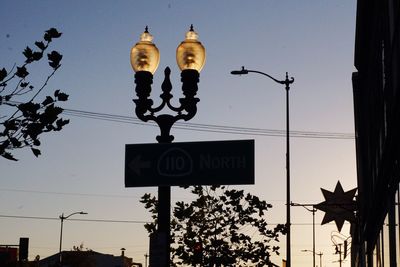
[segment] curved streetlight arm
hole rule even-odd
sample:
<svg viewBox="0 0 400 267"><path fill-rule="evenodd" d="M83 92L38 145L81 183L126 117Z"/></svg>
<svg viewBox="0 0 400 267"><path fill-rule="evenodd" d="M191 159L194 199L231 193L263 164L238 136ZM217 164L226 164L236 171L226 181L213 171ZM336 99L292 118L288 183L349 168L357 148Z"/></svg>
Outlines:
<svg viewBox="0 0 400 267"><path fill-rule="evenodd" d="M85 212L81 211L82 212L76 212L72 213L67 216L64 216L64 212L62 215L61 214L59 218L62 220L67 219L72 216L76 214L88 215L87 214L89 213Z"/></svg>
<svg viewBox="0 0 400 267"><path fill-rule="evenodd" d="M318 256L320 256L324 254L322 252L316 253L318 252L313 252L313 251L308 249L304 249L300 251L303 252L309 252L314 253Z"/></svg>
<svg viewBox="0 0 400 267"><path fill-rule="evenodd" d="M294 82L294 78L292 76L289 80L288 75L287 71L285 80L279 80L266 73L259 71L255 70L251 70L245 69L245 68L243 65L241 70L235 70L231 71L231 74L234 75L243 75L247 74L251 72L253 73L257 73L265 76L280 84L285 84L288 88L289 84L290 84Z"/></svg>
<svg viewBox="0 0 400 267"><path fill-rule="evenodd" d="M300 206L304 208L308 211L314 213L318 210L315 208L315 204L302 204L291 202L290 205L293 206ZM312 209L310 208L308 207L312 207Z"/></svg>

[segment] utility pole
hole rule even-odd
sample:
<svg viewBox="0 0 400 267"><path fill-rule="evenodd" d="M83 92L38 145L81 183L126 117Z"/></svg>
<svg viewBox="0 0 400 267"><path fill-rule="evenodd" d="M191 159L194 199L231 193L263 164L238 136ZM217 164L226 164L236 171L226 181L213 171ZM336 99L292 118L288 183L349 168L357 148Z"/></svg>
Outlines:
<svg viewBox="0 0 400 267"><path fill-rule="evenodd" d="M339 267L342 267L342 261L343 263L342 254L342 244L337 244L336 247L336 253L334 254L339 254Z"/></svg>
<svg viewBox="0 0 400 267"><path fill-rule="evenodd" d="M316 253L316 255L320 257L320 267L322 267L322 257L323 253L321 251L320 253Z"/></svg>
<svg viewBox="0 0 400 267"><path fill-rule="evenodd" d="M146 252L146 254L144 254L145 260L145 267L148 267L147 262L147 260L149 256Z"/></svg>

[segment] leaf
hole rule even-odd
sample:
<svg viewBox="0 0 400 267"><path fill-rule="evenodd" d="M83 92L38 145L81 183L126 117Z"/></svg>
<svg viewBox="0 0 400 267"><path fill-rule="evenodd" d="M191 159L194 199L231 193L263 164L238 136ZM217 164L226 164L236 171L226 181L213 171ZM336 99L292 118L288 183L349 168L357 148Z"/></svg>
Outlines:
<svg viewBox="0 0 400 267"><path fill-rule="evenodd" d="M9 160L15 161L19 161L15 158L14 158L12 154L8 152L4 152L0 155Z"/></svg>
<svg viewBox="0 0 400 267"><path fill-rule="evenodd" d="M51 34L49 34L46 32L45 31L44 37L43 37L45 41L50 42L52 41L52 37L49 35Z"/></svg>
<svg viewBox="0 0 400 267"><path fill-rule="evenodd" d="M23 54L26 58L26 61L24 62L28 63L32 62L32 58L33 52L31 48L27 46L23 52Z"/></svg>
<svg viewBox="0 0 400 267"><path fill-rule="evenodd" d="M5 68L2 68L0 71L0 81L5 80L3 79L7 77L7 72Z"/></svg>
<svg viewBox="0 0 400 267"><path fill-rule="evenodd" d="M29 84L29 82L22 82L20 85L20 87L24 88L28 86Z"/></svg>
<svg viewBox="0 0 400 267"><path fill-rule="evenodd" d="M18 139L13 137L14 138L10 138L10 141L13 147L16 148L20 147L22 144Z"/></svg>
<svg viewBox="0 0 400 267"><path fill-rule="evenodd" d="M52 51L52 52L48 54L49 65L54 69L58 68L60 66L60 62L63 56L56 51Z"/></svg>
<svg viewBox="0 0 400 267"><path fill-rule="evenodd" d="M58 32L57 29L53 28L51 28L45 32L44 38L47 42L51 42L53 38L58 38L60 37L62 33Z"/></svg>
<svg viewBox="0 0 400 267"><path fill-rule="evenodd" d="M32 55L33 62L34 61L38 61L43 57L43 53L41 52L34 52Z"/></svg>
<svg viewBox="0 0 400 267"><path fill-rule="evenodd" d="M9 147L10 143L10 141L8 140L3 141L5 142L0 143L0 150L2 154L5 150L6 149Z"/></svg>
<svg viewBox="0 0 400 267"><path fill-rule="evenodd" d="M58 130L58 131L62 129L62 127L68 124L69 122L69 120L58 119L56 122L56 126L57 126L56 130Z"/></svg>
<svg viewBox="0 0 400 267"><path fill-rule="evenodd" d="M59 94L58 92L57 99L57 100L62 101L67 101L69 96L70 95L61 92Z"/></svg>
<svg viewBox="0 0 400 267"><path fill-rule="evenodd" d="M35 148L31 148L32 151L35 156L38 157L40 154L41 156L41 151L40 150Z"/></svg>
<svg viewBox="0 0 400 267"><path fill-rule="evenodd" d="M38 48L42 50L42 51L46 49L46 47L44 43L40 41L41 42L38 41L36 42L35 43L35 44Z"/></svg>
<svg viewBox="0 0 400 267"><path fill-rule="evenodd" d="M46 98L42 103L43 106L48 106L46 105L50 104L54 102L54 99L52 97L48 96Z"/></svg>
<svg viewBox="0 0 400 267"><path fill-rule="evenodd" d="M3 123L5 130L10 131L16 131L18 128L17 123L15 119L11 119L11 120L4 121Z"/></svg>
<svg viewBox="0 0 400 267"><path fill-rule="evenodd" d="M17 70L16 75L21 78L24 78L29 75L29 72L27 71L25 66L21 66L23 67L17 67Z"/></svg>
<svg viewBox="0 0 400 267"><path fill-rule="evenodd" d="M51 28L45 32L52 38L58 38L63 34L59 32L58 31L58 30L54 28Z"/></svg>
<svg viewBox="0 0 400 267"><path fill-rule="evenodd" d="M48 132L54 130L55 130L55 128L52 124L48 124L47 126L46 124L46 131Z"/></svg>
<svg viewBox="0 0 400 267"><path fill-rule="evenodd" d="M38 146L42 145L40 144L42 143L38 140L40 139L35 139L34 141L33 139L33 145Z"/></svg>

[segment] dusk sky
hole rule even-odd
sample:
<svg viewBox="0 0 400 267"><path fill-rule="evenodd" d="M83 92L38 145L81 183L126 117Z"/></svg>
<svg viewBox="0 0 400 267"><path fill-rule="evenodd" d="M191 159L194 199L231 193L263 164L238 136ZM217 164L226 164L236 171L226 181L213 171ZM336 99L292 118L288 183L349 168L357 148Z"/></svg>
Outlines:
<svg viewBox="0 0 400 267"><path fill-rule="evenodd" d="M17 244L20 237L30 237L29 259L33 260L37 254L42 258L58 253L60 229L59 215L83 210L89 215L76 215L72 218L86 221L66 220L64 224L63 249L67 251L80 244L97 252L119 255L121 247L126 249L125 254L136 262L143 262L149 246L148 235L142 224L151 218L138 199L146 192L157 193L156 188L124 188L125 144L155 143L160 130L151 123L139 123L134 113L134 74L129 61L130 51L147 24L160 53L160 65L154 76L152 98L158 103L164 68L170 65L174 99L181 97L180 72L176 64L175 51L192 23L207 51L206 63L200 75L198 113L189 123L224 126L223 131L216 132L215 127L204 131L193 128L172 130L176 142L254 139L256 154L256 185L238 186L274 205L265 218L272 224L286 223L285 136L271 136L271 130L285 130L285 88L262 75L232 76L229 71L242 67L264 72L283 80L286 72L295 78L290 91L290 130L300 132L291 138L291 193L293 203L316 204L324 201L320 188L333 191L339 179L345 191L356 188L356 176L352 84L356 1L342 0L250 0L187 1L181 0L159 1L98 1L2 0L0 6L0 68L9 69L24 62L23 49L41 38L45 30L54 27L64 34L54 41L51 48L63 54L62 65L41 97L60 89L70 95L69 100L62 104L63 108L132 117L131 121L120 122L74 116L69 113L63 116L71 121L63 131L42 136L41 156L37 158L28 150L15 151L18 162L0 159L0 244ZM312 214L301 207L292 207L292 266L312 266L312 253L300 251L312 249ZM345 224L340 234L335 234L335 223L320 226L324 213L319 210L316 214L316 252L322 252L322 266L336 266L338 261L333 242L349 236L349 223ZM40 85L48 72L45 64L31 69L36 85ZM173 201L190 200L189 193L175 187L172 191ZM273 258L275 263L280 265L286 253L285 237L281 237L281 256ZM226 127L240 127L236 134ZM348 257L343 266L351 266Z"/></svg>

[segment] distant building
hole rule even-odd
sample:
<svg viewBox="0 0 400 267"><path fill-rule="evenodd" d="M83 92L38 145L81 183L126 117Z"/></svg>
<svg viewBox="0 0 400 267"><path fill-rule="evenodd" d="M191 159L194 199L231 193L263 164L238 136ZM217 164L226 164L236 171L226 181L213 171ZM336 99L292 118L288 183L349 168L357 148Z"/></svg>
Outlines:
<svg viewBox="0 0 400 267"><path fill-rule="evenodd" d="M2 246L0 246L0 265L1 267L16 266L18 258L18 248L14 247Z"/></svg>
<svg viewBox="0 0 400 267"><path fill-rule="evenodd" d="M135 267L142 267L142 264L138 263L134 263L131 258L125 257L123 252L121 256L116 256L108 254L104 254L97 252L88 250L90 251L62 251L62 267ZM38 267L59 267L59 253L43 259L38 262Z"/></svg>
<svg viewBox="0 0 400 267"><path fill-rule="evenodd" d="M353 75L354 106L357 162L358 204L357 221L352 224L352 267L372 267L395 266L400 265L400 233L399 229L400 219L400 195L399 191L400 171L400 0L357 0L357 9L355 49L355 66L357 70Z"/></svg>

